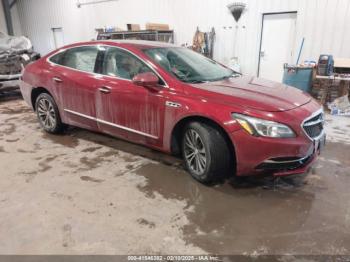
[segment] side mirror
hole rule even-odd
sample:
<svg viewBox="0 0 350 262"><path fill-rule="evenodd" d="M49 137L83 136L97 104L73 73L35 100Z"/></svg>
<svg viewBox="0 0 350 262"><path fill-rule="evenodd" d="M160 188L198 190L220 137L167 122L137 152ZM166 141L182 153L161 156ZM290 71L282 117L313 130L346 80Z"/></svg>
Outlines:
<svg viewBox="0 0 350 262"><path fill-rule="evenodd" d="M155 91L159 91L160 89L159 82L159 78L154 73L150 72L146 72L144 73L140 73L134 76L132 80L132 82L136 85L142 86L150 89Z"/></svg>

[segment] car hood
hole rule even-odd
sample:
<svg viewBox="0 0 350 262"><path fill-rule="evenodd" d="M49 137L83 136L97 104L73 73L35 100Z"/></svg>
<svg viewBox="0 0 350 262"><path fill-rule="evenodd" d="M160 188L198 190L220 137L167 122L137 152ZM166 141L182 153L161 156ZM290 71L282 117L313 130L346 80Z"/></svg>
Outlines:
<svg viewBox="0 0 350 262"><path fill-rule="evenodd" d="M260 78L254 77L242 76L244 77L226 79L221 81L211 82L200 84L193 84L192 86L209 92L207 93L211 98L218 97L222 102L241 106L257 110L264 111L274 112L291 110L292 109L303 105L310 102L311 98L308 94L296 88L280 83Z"/></svg>

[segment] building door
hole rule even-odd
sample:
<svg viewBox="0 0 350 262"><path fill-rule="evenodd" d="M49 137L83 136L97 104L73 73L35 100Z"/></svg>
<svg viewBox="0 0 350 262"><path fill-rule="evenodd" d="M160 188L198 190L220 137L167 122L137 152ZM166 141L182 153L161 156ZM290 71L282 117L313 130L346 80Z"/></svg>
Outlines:
<svg viewBox="0 0 350 262"><path fill-rule="evenodd" d="M52 28L53 34L54 45L55 49L57 49L65 45L64 41L64 37L63 30L60 26L59 28Z"/></svg>
<svg viewBox="0 0 350 262"><path fill-rule="evenodd" d="M293 61L295 49L294 51L295 41L297 12L289 12L287 13L283 13L263 14L263 21L259 59L259 63L258 76L268 79L280 82L282 81L283 73L283 66L286 62L292 64L297 61Z"/></svg>

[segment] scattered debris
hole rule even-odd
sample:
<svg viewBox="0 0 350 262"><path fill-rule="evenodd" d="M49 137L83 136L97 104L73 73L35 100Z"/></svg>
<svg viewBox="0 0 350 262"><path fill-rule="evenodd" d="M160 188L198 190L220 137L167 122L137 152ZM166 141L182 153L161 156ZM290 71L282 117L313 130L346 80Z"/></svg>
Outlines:
<svg viewBox="0 0 350 262"><path fill-rule="evenodd" d="M334 115L339 115L350 116L350 104L349 99L347 94L345 95L335 99L333 102L328 104L328 108L331 110L331 114Z"/></svg>

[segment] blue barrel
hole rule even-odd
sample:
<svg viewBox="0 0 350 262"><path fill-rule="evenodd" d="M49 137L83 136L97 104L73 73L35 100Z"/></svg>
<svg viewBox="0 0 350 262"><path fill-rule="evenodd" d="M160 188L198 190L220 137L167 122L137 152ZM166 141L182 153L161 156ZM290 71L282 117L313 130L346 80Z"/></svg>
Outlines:
<svg viewBox="0 0 350 262"><path fill-rule="evenodd" d="M287 65L285 65L284 68L283 83L297 88L301 90L306 92L310 92L311 91L312 79L313 68L311 67L299 67Z"/></svg>

